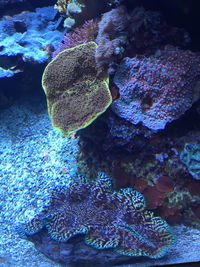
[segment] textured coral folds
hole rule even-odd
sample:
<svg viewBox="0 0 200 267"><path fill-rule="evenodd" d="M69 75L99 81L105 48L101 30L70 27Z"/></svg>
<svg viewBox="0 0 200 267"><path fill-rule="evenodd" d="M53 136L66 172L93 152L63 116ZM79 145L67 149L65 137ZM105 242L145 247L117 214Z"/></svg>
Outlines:
<svg viewBox="0 0 200 267"><path fill-rule="evenodd" d="M85 234L85 243L97 249L101 249L112 248L117 253L128 256L147 256L151 258L158 258L164 255L172 244L174 240L167 223L159 217L154 216L152 212L146 210L145 202L143 196L139 193L129 188L117 191L113 191L110 180L102 174L99 179L95 182L78 181L73 183L68 189L54 192L50 205L36 218L23 227L26 235L31 235L40 231L45 227L52 238L57 241L65 242L77 234Z"/></svg>

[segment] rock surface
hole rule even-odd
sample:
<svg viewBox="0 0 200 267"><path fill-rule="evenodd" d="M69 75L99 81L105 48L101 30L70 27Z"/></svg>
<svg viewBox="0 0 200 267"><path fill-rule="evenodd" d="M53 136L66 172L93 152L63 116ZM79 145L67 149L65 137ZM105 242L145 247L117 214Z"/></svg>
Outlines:
<svg viewBox="0 0 200 267"><path fill-rule="evenodd" d="M94 266L94 264L100 264L100 266L111 266L111 264L122 264L118 266L125 267L146 267L163 265L170 264L174 264L192 262L196 262L200 260L199 254L200 244L200 231L195 229L190 228L183 226L177 226L173 228L174 233L177 238L177 242L171 250L166 256L161 259L153 260L145 258L140 258L122 257L116 254L109 250L105 251L94 250L94 249L85 245L81 236L72 239L67 243L63 242L59 244L55 241L51 240L45 231L42 234L31 237L29 240L33 242L38 250L52 260L65 266L69 266L72 264L83 264L83 266ZM124 261L128 264L123 265Z"/></svg>
<svg viewBox="0 0 200 267"><path fill-rule="evenodd" d="M13 16L4 16L0 21L0 29L1 33L0 38L0 57L1 61L0 66L0 78L8 77L8 78L23 70L23 66L25 62L36 63L41 64L47 62L50 56L50 51L56 48L61 41L63 36L62 32L57 30L57 22L55 18L56 12L53 7L45 7L43 8L38 8L33 12L25 11Z"/></svg>

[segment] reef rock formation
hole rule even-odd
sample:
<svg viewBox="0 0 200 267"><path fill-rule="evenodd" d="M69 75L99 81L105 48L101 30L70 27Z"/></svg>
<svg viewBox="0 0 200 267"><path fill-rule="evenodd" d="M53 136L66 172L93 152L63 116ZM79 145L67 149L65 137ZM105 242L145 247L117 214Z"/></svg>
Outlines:
<svg viewBox="0 0 200 267"><path fill-rule="evenodd" d="M93 42L88 42L90 43L80 45L70 49L65 50L56 56L54 60L49 63L44 72L42 82L47 97L48 109L52 122L53 126L61 131L63 134L68 135L79 129L86 127L108 108L112 101L112 97L108 85L108 77L100 77L97 75L97 71L95 67L95 52L97 45Z"/></svg>
<svg viewBox="0 0 200 267"><path fill-rule="evenodd" d="M40 63L38 64L45 63L49 58L49 49L56 48L61 41L64 34L56 29L57 21L54 21L56 13L53 7L45 7L43 8L37 8L34 12L30 12L26 11L19 14L12 16L4 16L0 21L0 33L1 31L0 40L0 61L1 59L0 68L0 78L7 77L11 77L21 69L24 62Z"/></svg>
<svg viewBox="0 0 200 267"><path fill-rule="evenodd" d="M99 68L108 68L110 64L119 62L123 56L128 56L132 57L139 54L146 55L154 53L157 49L162 47L167 44L183 47L187 46L190 41L189 35L185 30L167 25L162 14L154 11L146 10L142 7L136 7L130 14L125 6L120 6L105 13L104 13L99 24L99 29L96 41L98 45L95 57L96 57L96 63ZM113 67L109 70L112 72Z"/></svg>
<svg viewBox="0 0 200 267"><path fill-rule="evenodd" d="M111 249L118 254L126 256L146 256L152 258L160 258L166 253L173 243L174 239L167 223L160 218L155 216L152 212L146 210L145 202L143 196L139 193L129 188L113 191L111 181L104 174L100 174L98 179L92 182L82 180L74 182L66 189L62 189L54 191L49 205L45 208L43 212L33 219L27 224L23 226L23 232L26 236L39 235L40 231L47 230L52 239L59 242L66 242L71 238L79 234L84 234L85 245L89 245L95 249Z"/></svg>
<svg viewBox="0 0 200 267"><path fill-rule="evenodd" d="M99 24L99 29L96 41L98 45L98 47L95 54L97 67L103 67L107 65L113 61L115 57L119 56L124 52L124 48L127 42L127 38L128 32L126 32L128 25L128 15L125 6L121 6L117 8L105 13L102 17L102 18Z"/></svg>
<svg viewBox="0 0 200 267"><path fill-rule="evenodd" d="M164 50L159 50L154 56L144 57L125 58L119 67L114 78L115 84L119 87L120 98L113 103L112 110L119 116L135 125L141 123L148 128L155 132L165 128L166 124L178 118L186 112L191 107L193 103L199 99L200 93L200 88L199 84L200 76L200 57L199 55L189 51L184 51L168 45Z"/></svg>

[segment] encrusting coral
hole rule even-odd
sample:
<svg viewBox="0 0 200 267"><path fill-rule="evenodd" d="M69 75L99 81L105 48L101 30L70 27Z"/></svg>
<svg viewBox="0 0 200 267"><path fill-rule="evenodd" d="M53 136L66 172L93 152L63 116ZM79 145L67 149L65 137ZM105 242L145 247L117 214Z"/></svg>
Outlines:
<svg viewBox="0 0 200 267"><path fill-rule="evenodd" d="M165 49L157 51L155 55L148 57L143 57L125 58L119 67L114 78L114 82L119 87L120 98L113 103L112 110L119 116L135 125L141 123L153 131L157 131L165 128L166 124L178 118L186 112L191 107L193 103L199 99L200 93L199 81L200 79L200 57L199 55L189 51L184 51L172 46L167 46Z"/></svg>
<svg viewBox="0 0 200 267"><path fill-rule="evenodd" d="M88 42L90 43L80 45L70 49L65 50L56 56L54 60L49 63L44 72L42 82L43 87L46 94L49 114L52 120L53 126L62 132L66 136L82 128L86 127L108 108L112 101L112 97L108 85L109 81L108 77L100 76L97 75L97 71L95 67L95 52L97 45L93 42Z"/></svg>
<svg viewBox="0 0 200 267"><path fill-rule="evenodd" d="M96 40L98 47L95 55L97 67L105 69L111 67L110 70L114 69L110 64L119 62L123 56L127 56L132 57L136 55L148 55L154 53L157 49L162 47L167 44L183 47L187 46L190 40L188 33L185 30L170 26L165 22L164 18L160 12L146 10L142 7L137 7L130 13L125 6L120 6L103 14L100 23L98 24L99 28L98 34Z"/></svg>
<svg viewBox="0 0 200 267"><path fill-rule="evenodd" d="M99 174L98 180L92 182L80 178L80 181L73 182L67 189L59 189L55 190L52 196L50 204L45 208L43 212L33 219L27 224L23 226L23 233L27 236L33 235L46 228L51 238L59 242L66 242L72 237L78 234L85 234L85 243L96 249L106 249L110 248L121 255L132 256L147 256L151 258L157 258L161 257L166 253L173 243L174 239L167 223L159 217L154 216L152 212L146 210L145 202L143 197L140 193L129 188L113 191L111 180L103 174Z"/></svg>
<svg viewBox="0 0 200 267"><path fill-rule="evenodd" d="M16 73L24 71L26 67L24 66L27 64L34 64L32 63L42 64L46 63L49 58L49 53L53 50L58 46L62 39L63 33L57 30L55 26L55 17L56 13L51 5L50 7L37 8L34 12L30 11L22 12L13 16L3 16L0 20L0 78L7 77L13 77Z"/></svg>
<svg viewBox="0 0 200 267"><path fill-rule="evenodd" d="M117 7L117 8L103 14L102 18L99 24L99 29L97 37L95 41L97 42L98 46L95 56L96 60L97 67L99 68L107 66L113 61L115 57L119 57L123 54L125 45L126 45L127 41L127 36L128 34L126 30L127 30L128 24L128 14L125 7L123 6L122 6Z"/></svg>

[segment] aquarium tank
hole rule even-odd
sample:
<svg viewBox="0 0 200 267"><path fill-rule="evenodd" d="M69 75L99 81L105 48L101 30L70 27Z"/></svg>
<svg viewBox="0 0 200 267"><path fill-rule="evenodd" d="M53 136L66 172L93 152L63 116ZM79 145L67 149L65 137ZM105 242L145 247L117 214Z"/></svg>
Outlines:
<svg viewBox="0 0 200 267"><path fill-rule="evenodd" d="M146 267L193 263L200 267L200 52L199 21L200 1L189 0L8 0L0 0L0 267L113 267Z"/></svg>

